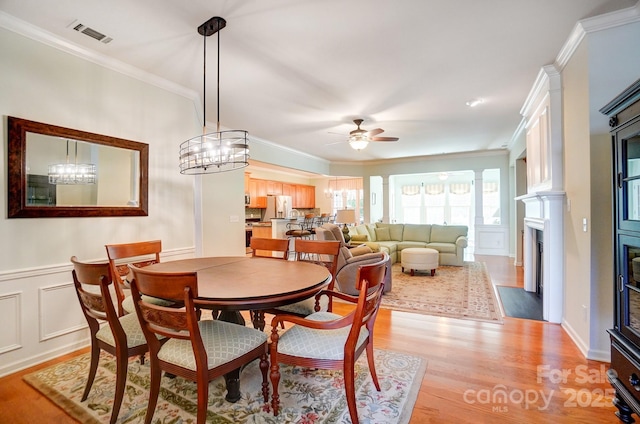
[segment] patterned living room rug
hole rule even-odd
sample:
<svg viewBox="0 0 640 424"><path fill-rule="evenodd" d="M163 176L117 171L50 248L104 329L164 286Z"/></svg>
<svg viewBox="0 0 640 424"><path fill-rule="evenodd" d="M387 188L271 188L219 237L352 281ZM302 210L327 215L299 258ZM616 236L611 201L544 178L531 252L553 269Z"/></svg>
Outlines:
<svg viewBox="0 0 640 424"><path fill-rule="evenodd" d="M282 408L278 417L274 417L269 406L264 404L261 392L261 375L257 359L243 369L241 376L241 400L233 404L224 400L226 391L223 377L210 382L207 423L350 423L341 371L312 370L281 365L281 379L279 387ZM369 373L365 354L356 362L356 393L359 416L362 422L379 423L408 423L426 370L426 359L408 354L375 349L375 359L381 392L376 391ZM109 423L115 387L115 358L102 352L94 384L86 402L80 402L88 374L90 354L85 354L25 376L25 380L76 419L83 423ZM152 423L195 423L197 396L195 383L178 377L172 379L163 376L160 394ZM117 423L142 423L146 414L149 382L149 369L148 360L142 366L137 358L129 360L127 384Z"/></svg>
<svg viewBox="0 0 640 424"><path fill-rule="evenodd" d="M392 266L392 290L383 296L381 307L389 309L423 314L484 321L503 324L503 320L501 310L497 300L496 294L485 264L481 262L464 262L464 266L440 266L436 271L435 275L431 276L429 271L424 272L416 271L412 277L407 269L403 274L400 262Z"/></svg>

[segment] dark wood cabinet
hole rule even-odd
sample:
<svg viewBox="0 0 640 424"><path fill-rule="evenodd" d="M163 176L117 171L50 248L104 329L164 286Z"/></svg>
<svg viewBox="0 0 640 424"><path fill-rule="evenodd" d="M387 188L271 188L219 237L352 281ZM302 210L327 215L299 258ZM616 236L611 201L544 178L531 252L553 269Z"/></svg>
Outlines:
<svg viewBox="0 0 640 424"><path fill-rule="evenodd" d="M614 244L613 259L615 274L613 279L614 299L614 328L609 330L611 342L611 367L606 374L616 393L614 404L618 409L616 413L621 422L634 422L633 414L640 415L640 79L604 107L600 111L609 116L613 149L613 228Z"/></svg>

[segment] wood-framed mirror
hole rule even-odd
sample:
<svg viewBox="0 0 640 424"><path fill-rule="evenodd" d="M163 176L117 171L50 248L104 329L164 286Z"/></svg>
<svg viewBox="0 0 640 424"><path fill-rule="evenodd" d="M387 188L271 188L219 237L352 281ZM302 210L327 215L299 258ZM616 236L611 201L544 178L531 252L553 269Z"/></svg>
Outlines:
<svg viewBox="0 0 640 424"><path fill-rule="evenodd" d="M24 119L7 116L8 134L8 218L79 217L148 216L148 144L36 122ZM90 173L84 169L83 164L89 164L93 167Z"/></svg>

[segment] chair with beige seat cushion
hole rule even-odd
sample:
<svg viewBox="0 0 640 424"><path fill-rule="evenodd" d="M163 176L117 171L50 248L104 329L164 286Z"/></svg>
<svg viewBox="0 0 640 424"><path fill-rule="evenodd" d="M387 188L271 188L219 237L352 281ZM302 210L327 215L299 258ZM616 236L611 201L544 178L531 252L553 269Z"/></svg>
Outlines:
<svg viewBox="0 0 640 424"><path fill-rule="evenodd" d="M331 281L326 289L333 290L334 288L338 257L340 249L340 244L338 241L308 240L300 239L295 242L295 256L297 261L309 262L327 267L331 274ZM313 297L302 301L287 305L280 306L275 309L276 313L283 312L303 317L319 311L332 311L332 297L322 297L321 302L316 305L316 298Z"/></svg>
<svg viewBox="0 0 640 424"><path fill-rule="evenodd" d="M81 399L81 403L87 399L95 378L101 350L116 356L116 381L115 394L109 423L115 423L117 419L124 394L129 358L135 356L140 356L142 362L148 349L145 337L135 313L119 317L115 309L109 288L113 282L111 275L110 266L107 262L101 263L87 263L81 262L74 256L70 259L73 265L72 275L76 292L83 313L89 326L91 341L91 354L89 376ZM104 321L108 325L101 325Z"/></svg>
<svg viewBox="0 0 640 424"><path fill-rule="evenodd" d="M144 423L150 423L155 410L160 389L162 370L196 382L197 390L197 424L205 424L208 404L209 382L218 377L238 369L259 358L262 375L262 394L265 402L268 402L268 382L267 337L265 333L244 326L217 320L198 320L198 285L196 272L172 273L161 273L131 266L133 277L131 287L136 313L148 344L151 368L151 377L148 407ZM160 298L182 303L184 308L171 308L147 302L147 298ZM167 337L166 343L162 343L157 340L156 335ZM227 393L227 401L234 402L240 399L230 399Z"/></svg>
<svg viewBox="0 0 640 424"><path fill-rule="evenodd" d="M109 244L105 246L111 268L111 272L115 279L114 286L117 298L118 310L119 315L134 313L135 311L131 297L126 293L129 291L130 271L128 264L133 264L139 267L146 266L160 262L160 254L162 247L160 239L159 240L147 241L117 244ZM167 306L172 303L159 299L151 301Z"/></svg>
<svg viewBox="0 0 640 424"><path fill-rule="evenodd" d="M272 403L273 412L276 416L280 413L278 388L280 377L279 364L283 363L306 368L311 372L317 368L343 370L344 381L347 403L352 423L358 424L358 417L355 396L355 362L365 349L372 379L376 389L380 392L380 385L376 374L373 351L373 330L384 286L384 279L388 257L385 252L383 259L375 263L359 267L357 288L359 293L357 297L334 291L324 290L316 297L326 296L335 297L345 302L355 304L355 308L348 315L343 316L329 312L317 312L305 318L284 314L275 316L271 323L272 327L270 351L271 363L270 376L273 390ZM280 335L278 327L286 322L295 324Z"/></svg>

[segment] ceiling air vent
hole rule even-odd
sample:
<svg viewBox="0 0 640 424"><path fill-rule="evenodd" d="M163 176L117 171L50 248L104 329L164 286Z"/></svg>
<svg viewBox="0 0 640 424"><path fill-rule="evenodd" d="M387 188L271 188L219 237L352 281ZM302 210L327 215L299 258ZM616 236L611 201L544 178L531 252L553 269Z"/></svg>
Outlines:
<svg viewBox="0 0 640 424"><path fill-rule="evenodd" d="M112 41L112 38L105 35L83 24L74 22L73 29L84 34L101 42L106 44Z"/></svg>

